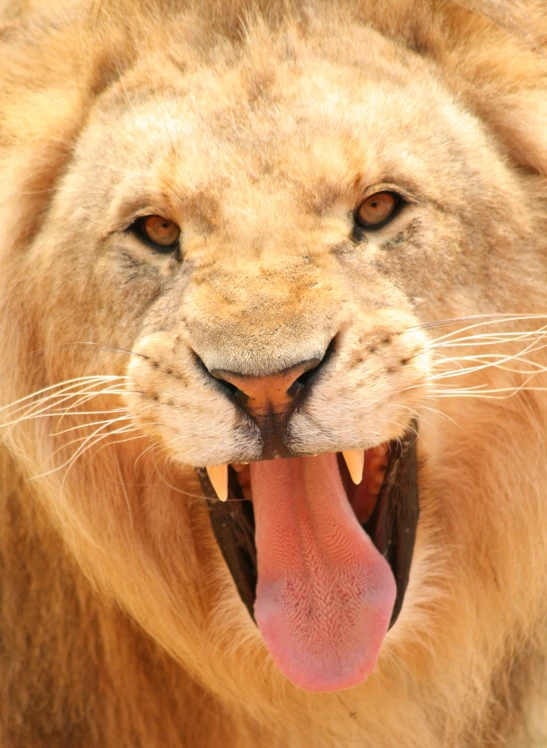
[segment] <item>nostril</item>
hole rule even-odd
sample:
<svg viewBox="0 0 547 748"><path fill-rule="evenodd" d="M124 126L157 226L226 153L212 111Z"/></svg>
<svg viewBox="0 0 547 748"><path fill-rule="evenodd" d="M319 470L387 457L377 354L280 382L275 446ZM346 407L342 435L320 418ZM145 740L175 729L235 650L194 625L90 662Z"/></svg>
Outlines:
<svg viewBox="0 0 547 748"><path fill-rule="evenodd" d="M267 375L244 374L237 371L214 368L209 369L199 356L195 355L196 364L208 378L215 380L215 385L221 388L231 400L236 401L246 409L254 410L258 412L265 412L272 408L275 412L290 412L305 393L332 355L334 348L334 338L327 348L324 356L311 358L300 362L289 367Z"/></svg>
<svg viewBox="0 0 547 748"><path fill-rule="evenodd" d="M234 400L238 400L245 396L243 392L237 387L233 384L224 379L211 374L212 377L224 392L229 397Z"/></svg>
<svg viewBox="0 0 547 748"><path fill-rule="evenodd" d="M314 366L300 376L294 383L291 388L296 387L300 389L307 387L310 382L316 375L321 367L322 362L318 362L316 366Z"/></svg>
<svg viewBox="0 0 547 748"><path fill-rule="evenodd" d="M315 365L312 366L300 375L291 387L296 387L295 394L296 394L304 388L309 388L313 381L317 379L320 374L323 373L325 367L333 355L335 350L335 338L333 338L326 351L322 359L317 359Z"/></svg>
<svg viewBox="0 0 547 748"><path fill-rule="evenodd" d="M197 353L193 352L194 361L197 367L209 381L213 380L215 386L220 387L226 394L232 398L234 398L241 395L241 392L235 385L223 378L215 375L215 373L211 372Z"/></svg>
<svg viewBox="0 0 547 748"><path fill-rule="evenodd" d="M314 365L309 369L297 378L287 391L287 394L294 398L303 393L317 373L321 366L321 361L318 361L316 365Z"/></svg>

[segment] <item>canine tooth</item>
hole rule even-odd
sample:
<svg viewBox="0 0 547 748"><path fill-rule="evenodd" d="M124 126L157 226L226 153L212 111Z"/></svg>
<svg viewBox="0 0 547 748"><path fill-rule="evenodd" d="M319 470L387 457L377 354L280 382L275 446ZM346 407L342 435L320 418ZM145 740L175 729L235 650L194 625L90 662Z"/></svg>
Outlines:
<svg viewBox="0 0 547 748"><path fill-rule="evenodd" d="M360 484L362 480L365 460L365 452L362 450L347 450L342 452L343 457L346 463L349 472L352 479L355 484Z"/></svg>
<svg viewBox="0 0 547 748"><path fill-rule="evenodd" d="M227 500L228 494L228 467L226 463L222 465L208 466L206 468L209 479L219 499L223 502Z"/></svg>

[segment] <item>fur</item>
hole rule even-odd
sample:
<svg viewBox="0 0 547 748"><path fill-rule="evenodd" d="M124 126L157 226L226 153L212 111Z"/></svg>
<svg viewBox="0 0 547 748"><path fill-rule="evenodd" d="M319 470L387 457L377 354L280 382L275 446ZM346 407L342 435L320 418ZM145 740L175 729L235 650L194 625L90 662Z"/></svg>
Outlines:
<svg viewBox="0 0 547 748"><path fill-rule="evenodd" d="M535 748L547 745L546 625L547 435L545 327L547 276L547 17L540 1L467 3L408 0L291 3L160 0L85 3L1 2L0 147L0 745L4 748L55 746L183 747L234 746L465 748L502 745ZM211 369L236 367L249 376L275 372L323 349L335 333L339 342L334 363L292 428L294 443L307 451L335 451L400 437L418 415L421 515L409 589L400 618L384 642L376 671L363 685L340 693L316 695L297 690L276 670L234 588L211 532L203 495L192 466L257 458L255 434L242 432L233 407L199 379L194 353ZM351 238L351 213L371 185L395 185L409 197L404 211L383 231ZM127 229L136 215L165 214L184 227L184 262L152 252Z"/></svg>

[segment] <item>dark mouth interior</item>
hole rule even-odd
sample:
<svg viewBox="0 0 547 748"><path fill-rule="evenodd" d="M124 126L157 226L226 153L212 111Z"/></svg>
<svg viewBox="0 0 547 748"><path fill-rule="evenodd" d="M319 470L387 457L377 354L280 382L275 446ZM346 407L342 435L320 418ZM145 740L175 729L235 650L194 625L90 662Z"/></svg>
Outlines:
<svg viewBox="0 0 547 748"><path fill-rule="evenodd" d="M342 480L349 500L355 510L361 526L390 565L397 585L397 593L390 624L394 624L400 612L408 583L419 513L419 506L416 479L416 464L415 445L417 424L413 423L405 436L401 439L390 443L384 470L385 474L380 491L372 506L368 501L368 510L360 499L364 490L354 484L342 456L338 453L338 463ZM205 469L197 469L204 492L207 497L211 524L221 551L231 573L241 598L254 620L257 577L256 549L254 537L255 526L252 501L245 497L238 473L231 465L228 472L228 502L219 502Z"/></svg>

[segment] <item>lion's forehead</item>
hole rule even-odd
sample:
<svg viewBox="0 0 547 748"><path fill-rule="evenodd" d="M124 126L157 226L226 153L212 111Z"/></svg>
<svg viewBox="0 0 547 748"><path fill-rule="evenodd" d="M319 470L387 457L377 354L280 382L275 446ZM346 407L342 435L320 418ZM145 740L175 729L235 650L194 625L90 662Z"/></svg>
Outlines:
<svg viewBox="0 0 547 748"><path fill-rule="evenodd" d="M115 210L117 202L126 200L128 195L147 192L152 200L161 195L175 220L183 220L187 228L193 219L201 227L221 230L231 237L237 232L246 237L253 235L264 239L285 232L284 243L296 227L309 233L327 220L333 244L348 230L347 217L365 190L386 180L433 201L449 200L449 191L441 192L448 171L462 171L463 162L449 153L449 145L438 129L427 139L413 141L412 130L421 125L417 120L398 132L395 117L375 116L364 107L361 118L348 112L314 115L312 106L294 129L284 130L285 111L280 107L265 133L242 118L223 129L184 108L183 103L170 101L163 110L127 112L127 128L119 130L117 144L110 146L111 126L103 132L104 146L98 146L93 170L102 172L90 186L97 191L96 206L108 199L108 210ZM108 191L103 188L106 181L115 184ZM112 169L104 172L105 159ZM287 104L287 120L292 118ZM131 168L127 168L129 151Z"/></svg>
<svg viewBox="0 0 547 748"><path fill-rule="evenodd" d="M343 197L350 202L355 198L352 190L389 177L393 180L422 180L422 188L435 192L444 168L454 172L466 159L457 144L462 130L469 129L470 123L450 102L449 97L439 89L432 104L430 95L432 82L426 71L420 70L415 81L408 81L408 70L398 61L390 61L390 78L380 73L373 59L362 73L334 61L305 59L307 66L272 59L271 70L254 70L252 60L245 59L234 67L189 71L179 77L179 85L150 89L150 72L146 66L123 85L110 92L100 105L106 125L101 129L101 117L97 117L98 149L106 152L122 173L130 152L134 172L140 168L144 183L184 200L183 210L221 214L220 207L229 211L228 220L245 220L245 215L259 216L262 222L275 215L276 206L285 217L292 206L317 214ZM109 115L112 108L121 112L115 138ZM126 179L133 187L136 173Z"/></svg>
<svg viewBox="0 0 547 748"><path fill-rule="evenodd" d="M163 261L138 244L128 230L140 215L163 215L182 227L182 275L176 280L172 265L163 264L163 278L172 277L162 293L184 300L185 314L226 315L227 324L245 326L247 317L256 310L265 326L284 307L311 327L313 315L324 314L329 330L337 327L338 308L355 317L357 307L378 308L421 295L427 270L420 258L424 247L435 247L434 261L447 276L452 272L449 249L464 244L464 234L486 223L498 189L504 189L508 178L477 121L468 114L434 81L424 65L408 66L385 40L370 55L370 63L363 68L318 55L302 41L293 60L277 56L257 62L251 51L241 51L238 60L191 66L175 75L167 62L160 63L152 87L150 62L129 73L100 98L84 132L59 198L71 223L80 220L88 238L89 218L105 217L102 237L114 237L110 244L156 268ZM355 212L360 202L377 189L400 191L409 199L395 233L355 236ZM402 246L406 253L380 251ZM77 211L71 207L67 184Z"/></svg>

